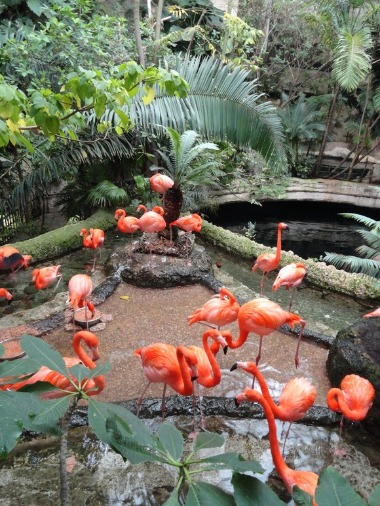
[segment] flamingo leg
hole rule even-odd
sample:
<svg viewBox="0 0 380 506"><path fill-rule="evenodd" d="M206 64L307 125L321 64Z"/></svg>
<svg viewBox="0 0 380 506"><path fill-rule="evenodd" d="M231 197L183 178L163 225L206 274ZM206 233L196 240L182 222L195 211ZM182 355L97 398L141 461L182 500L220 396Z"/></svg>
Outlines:
<svg viewBox="0 0 380 506"><path fill-rule="evenodd" d="M85 313L86 327L87 331L89 329L88 320L88 310L87 301L85 298L84 305L85 311L84 311Z"/></svg>
<svg viewBox="0 0 380 506"><path fill-rule="evenodd" d="M344 457L346 455L346 451L342 448L342 441L343 423L344 419L343 414L341 417L339 434L339 438L338 442L337 447L334 453L338 456L340 457Z"/></svg>
<svg viewBox="0 0 380 506"><path fill-rule="evenodd" d="M260 361L261 357L261 353L262 345L263 336L260 336L259 348L258 355L256 357L256 365L258 365Z"/></svg>
<svg viewBox="0 0 380 506"><path fill-rule="evenodd" d="M58 281L53 291L54 293L57 290L60 283L62 279L62 275L57 276L56 278Z"/></svg>
<svg viewBox="0 0 380 506"><path fill-rule="evenodd" d="M290 313L291 309L296 289L296 287L293 287L289 304L289 308L288 310Z"/></svg>
<svg viewBox="0 0 380 506"><path fill-rule="evenodd" d="M298 368L299 364L299 350L302 337L306 322L304 320L300 320L301 329L300 330L298 341L296 349L295 358L295 367Z"/></svg>
<svg viewBox="0 0 380 506"><path fill-rule="evenodd" d="M293 422L290 422L286 433L285 436L284 442L282 450L282 455L284 458L285 450L286 442L289 434L292 423ZM285 425L285 422L284 423Z"/></svg>
<svg viewBox="0 0 380 506"><path fill-rule="evenodd" d="M190 232L186 232L185 234L186 240L185 244L186 254L186 264L189 266L193 265L192 264L192 263L189 259L189 243L188 239L189 237L189 233L192 233Z"/></svg>
<svg viewBox="0 0 380 506"><path fill-rule="evenodd" d="M266 278L265 277L267 273L265 272L263 272L260 286L260 295L264 294L263 293Z"/></svg>
<svg viewBox="0 0 380 506"><path fill-rule="evenodd" d="M136 416L139 417L139 415L141 408L142 403L147 390L148 390L149 386L150 386L151 382L148 382L148 383L144 388L140 396L137 401L137 407Z"/></svg>

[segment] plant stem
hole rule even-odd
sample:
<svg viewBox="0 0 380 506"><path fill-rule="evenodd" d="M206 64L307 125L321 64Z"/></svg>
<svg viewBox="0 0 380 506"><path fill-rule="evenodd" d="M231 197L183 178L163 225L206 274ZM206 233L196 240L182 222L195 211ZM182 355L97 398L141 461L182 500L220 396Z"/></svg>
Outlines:
<svg viewBox="0 0 380 506"><path fill-rule="evenodd" d="M69 506L69 499L68 478L66 464L67 457L68 437L68 433L71 416L77 404L77 399L75 396L73 400L69 406L67 412L61 420L61 429L62 433L60 439L60 494L61 506Z"/></svg>

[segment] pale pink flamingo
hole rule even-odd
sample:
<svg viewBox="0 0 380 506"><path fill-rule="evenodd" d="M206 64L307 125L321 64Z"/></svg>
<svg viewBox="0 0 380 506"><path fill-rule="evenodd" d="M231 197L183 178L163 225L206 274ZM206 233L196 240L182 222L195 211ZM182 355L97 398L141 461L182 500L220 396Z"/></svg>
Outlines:
<svg viewBox="0 0 380 506"><path fill-rule="evenodd" d="M227 325L236 321L240 307L234 295L226 288L222 287L219 293L215 295L205 303L202 307L198 309L187 318L189 325L191 325L197 322L211 325L215 325L219 329L223 326Z"/></svg>
<svg viewBox="0 0 380 506"><path fill-rule="evenodd" d="M74 311L73 320L73 325L75 325L75 312L78 308L85 307L85 318L88 330L88 317L87 310L89 309L91 313L91 319L94 315L94 305L88 300L92 292L92 280L88 275L84 274L75 274L69 281L68 286L69 294L67 302L72 306Z"/></svg>
<svg viewBox="0 0 380 506"><path fill-rule="evenodd" d="M157 192L163 194L174 185L174 182L170 177L160 173L155 173L150 179L150 185L152 190Z"/></svg>
<svg viewBox="0 0 380 506"><path fill-rule="evenodd" d="M293 288L291 296L288 310L290 311L292 306L294 296L297 286L299 286L307 272L306 267L303 263L298 262L289 264L282 268L279 272L276 279L273 284L272 289L275 293L280 286L285 286L286 290Z"/></svg>

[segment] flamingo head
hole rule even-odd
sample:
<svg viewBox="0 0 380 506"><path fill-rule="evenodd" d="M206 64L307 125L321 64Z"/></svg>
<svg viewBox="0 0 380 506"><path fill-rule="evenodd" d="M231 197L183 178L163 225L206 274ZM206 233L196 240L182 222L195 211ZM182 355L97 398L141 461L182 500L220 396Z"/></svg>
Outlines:
<svg viewBox="0 0 380 506"><path fill-rule="evenodd" d="M244 392L237 394L235 397L235 406L237 407L242 403L248 400L247 399L245 392Z"/></svg>
<svg viewBox="0 0 380 506"><path fill-rule="evenodd" d="M87 235L87 229L83 228L82 228L80 232L80 236L82 236L82 237L86 235Z"/></svg>
<svg viewBox="0 0 380 506"><path fill-rule="evenodd" d="M29 266L29 262L31 261L32 257L31 255L22 255L23 259L23 263L22 265L26 268L30 267Z"/></svg>
<svg viewBox="0 0 380 506"><path fill-rule="evenodd" d="M256 371L257 371L257 367L255 363L251 362L239 361L241 362L237 362L231 367L230 371L236 370L237 368L241 368L245 370L247 372L253 375L255 375Z"/></svg>
<svg viewBox="0 0 380 506"><path fill-rule="evenodd" d="M147 207L141 204L137 207L137 211L140 212L138 211L143 211L144 213L147 212Z"/></svg>
<svg viewBox="0 0 380 506"><path fill-rule="evenodd" d="M91 346L90 345L90 349L92 353L92 359L94 362L98 360L99 360L100 356L98 348L98 346L93 347Z"/></svg>
<svg viewBox="0 0 380 506"><path fill-rule="evenodd" d="M282 222L278 224L278 229L281 230L289 230L289 226L285 223Z"/></svg>

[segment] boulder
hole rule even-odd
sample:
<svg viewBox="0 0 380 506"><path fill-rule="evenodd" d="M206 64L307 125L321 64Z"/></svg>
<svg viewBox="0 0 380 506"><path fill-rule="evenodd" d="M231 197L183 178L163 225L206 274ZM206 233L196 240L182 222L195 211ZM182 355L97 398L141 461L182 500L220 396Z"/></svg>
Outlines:
<svg viewBox="0 0 380 506"><path fill-rule="evenodd" d="M369 380L374 386L376 393L375 399L373 405L366 418L362 423L369 431L379 438L378 423L380 416L380 317L372 318L360 320L349 327L339 331L334 342L329 351L326 367L328 376L333 387L340 387L340 383L344 376L351 374L356 374Z"/></svg>

